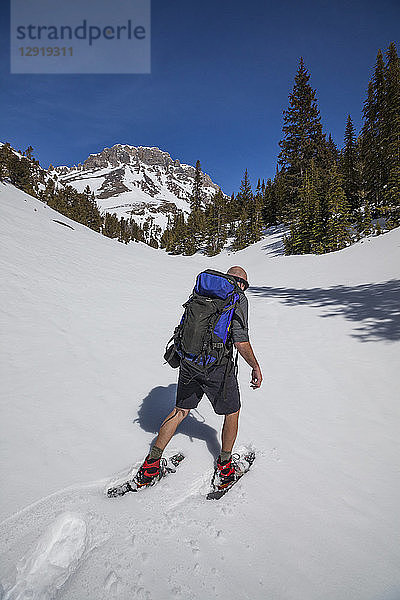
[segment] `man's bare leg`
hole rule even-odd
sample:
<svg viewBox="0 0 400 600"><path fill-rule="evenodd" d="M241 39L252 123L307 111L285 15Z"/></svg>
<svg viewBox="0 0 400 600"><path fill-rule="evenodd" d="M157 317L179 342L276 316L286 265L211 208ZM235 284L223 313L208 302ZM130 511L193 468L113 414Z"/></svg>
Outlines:
<svg viewBox="0 0 400 600"><path fill-rule="evenodd" d="M222 431L222 452L231 454L237 435L238 431L238 423L240 410L236 412L231 414L225 415L224 425Z"/></svg>
<svg viewBox="0 0 400 600"><path fill-rule="evenodd" d="M154 444L154 446L160 449L160 450L164 450L167 445L175 433L178 426L184 419L189 414L190 410L176 407L165 419L160 428L158 436Z"/></svg>
<svg viewBox="0 0 400 600"><path fill-rule="evenodd" d="M176 407L165 419L160 428L158 436L149 453L135 477L136 484L142 486L151 485L164 474L160 471L161 466L160 461L165 448L173 436L178 426L189 413L190 409L184 409Z"/></svg>

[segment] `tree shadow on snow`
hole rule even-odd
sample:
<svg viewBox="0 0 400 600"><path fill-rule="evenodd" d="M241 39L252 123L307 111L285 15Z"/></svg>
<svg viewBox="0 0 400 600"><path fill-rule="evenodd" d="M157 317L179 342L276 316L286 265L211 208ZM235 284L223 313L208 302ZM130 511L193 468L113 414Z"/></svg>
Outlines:
<svg viewBox="0 0 400 600"><path fill-rule="evenodd" d="M138 411L138 417L132 422L137 422L144 431L156 434L158 434L159 429L167 414L172 411L175 405L176 390L177 384L171 384L167 387L159 386L153 389L144 399ZM199 439L205 441L208 449L214 458L218 457L221 448L218 439L216 430L202 421L194 416L193 409L190 413L178 427L177 432L188 436L193 442L193 438ZM154 444L156 437L152 440L150 447Z"/></svg>
<svg viewBox="0 0 400 600"><path fill-rule="evenodd" d="M272 257L275 257L284 255L284 251L283 236L287 231L287 227L283 226L272 226L267 229L267 236L263 239L266 243L262 246L262 250L266 251L267 254Z"/></svg>
<svg viewBox="0 0 400 600"><path fill-rule="evenodd" d="M348 287L341 285L325 289L321 288L303 289L263 287L251 287L249 291L254 294L270 298L274 297L291 306L307 304L318 307L328 308L330 312L324 312L320 317L333 317L340 314L351 321L360 322L360 326L356 327L352 336L363 342L384 340L391 341L400 340L400 280L393 279L385 282L373 284L365 284L352 287Z"/></svg>

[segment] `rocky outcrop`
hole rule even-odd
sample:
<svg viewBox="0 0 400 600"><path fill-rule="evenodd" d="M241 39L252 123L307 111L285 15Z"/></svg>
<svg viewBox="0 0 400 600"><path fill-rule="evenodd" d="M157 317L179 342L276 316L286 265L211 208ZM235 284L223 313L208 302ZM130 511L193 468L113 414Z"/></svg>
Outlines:
<svg viewBox="0 0 400 600"><path fill-rule="evenodd" d="M87 185L93 191L101 210L116 213L119 218L132 216L139 222L143 222L147 217L155 218L161 229L165 228L168 214L173 214L178 209L188 212L195 175L195 168L172 158L168 153L155 147L138 147L118 144L110 148L106 148L99 153L90 155L83 163L72 167L52 167L51 173L56 173L60 182L72 186L81 192ZM202 173L203 198L205 205L218 188L207 174Z"/></svg>

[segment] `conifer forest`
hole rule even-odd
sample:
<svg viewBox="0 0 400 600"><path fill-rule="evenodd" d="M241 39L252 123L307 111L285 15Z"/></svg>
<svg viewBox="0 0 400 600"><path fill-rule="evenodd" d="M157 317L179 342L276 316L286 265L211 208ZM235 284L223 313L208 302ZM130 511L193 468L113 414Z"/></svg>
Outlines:
<svg viewBox="0 0 400 600"><path fill-rule="evenodd" d="M151 221L140 225L133 219L117 218L115 214L100 213L93 191L88 187L81 194L69 185L58 187L53 179L46 179L45 172L34 157L32 147L18 154L7 143L0 147L0 180L7 179L17 187L36 197L61 213L111 238L117 238L120 242L142 241L156 248L160 247L173 254L191 255L199 251L213 257L226 247L234 251L242 249L262 238L265 228L278 225L285 228L284 246L286 254L319 254L339 250L368 235L377 235L400 225L400 60L394 43L390 43L386 51L378 51L372 77L368 84L362 112L363 120L361 131L356 132L350 113L343 124L344 142L342 149L337 147L330 133L324 131L323 121L318 106L317 92L310 83L311 73L300 57L287 107L283 111L282 133L274 176L258 180L254 188L245 164L238 192L228 196L219 189L207 203L202 194L203 178L200 161L196 163L194 182L188 214L177 209L170 216L164 232L152 228Z"/></svg>

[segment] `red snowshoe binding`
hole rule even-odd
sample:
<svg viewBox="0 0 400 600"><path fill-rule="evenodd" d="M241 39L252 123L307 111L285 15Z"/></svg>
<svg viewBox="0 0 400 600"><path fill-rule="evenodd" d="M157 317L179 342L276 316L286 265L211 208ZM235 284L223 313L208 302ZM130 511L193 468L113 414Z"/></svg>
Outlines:
<svg viewBox="0 0 400 600"><path fill-rule="evenodd" d="M162 468L161 461L164 459L151 459L147 456L142 466L141 466L134 479L137 487L152 485L162 477Z"/></svg>
<svg viewBox="0 0 400 600"><path fill-rule="evenodd" d="M232 463L232 457L227 461L221 464L220 457L218 457L216 469L216 473L219 480L216 487L220 490L225 488L235 481L237 477L235 466L235 463Z"/></svg>

